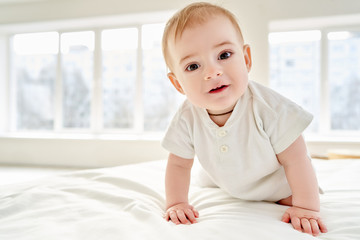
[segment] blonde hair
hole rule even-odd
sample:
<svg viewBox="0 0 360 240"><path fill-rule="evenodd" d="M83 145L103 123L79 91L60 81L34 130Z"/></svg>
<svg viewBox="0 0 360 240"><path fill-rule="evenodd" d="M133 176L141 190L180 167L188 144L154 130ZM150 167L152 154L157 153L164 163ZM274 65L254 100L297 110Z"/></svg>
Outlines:
<svg viewBox="0 0 360 240"><path fill-rule="evenodd" d="M241 30L235 16L229 11L222 7L212 4L205 2L198 2L191 4L179 11L171 18L170 18L165 27L162 40L162 48L163 54L166 64L171 71L171 65L169 52L168 45L169 38L173 37L174 42L175 40L181 37L186 28L193 27L199 24L206 22L207 20L215 15L221 15L227 17L231 22L239 34L240 40L243 45L243 38Z"/></svg>

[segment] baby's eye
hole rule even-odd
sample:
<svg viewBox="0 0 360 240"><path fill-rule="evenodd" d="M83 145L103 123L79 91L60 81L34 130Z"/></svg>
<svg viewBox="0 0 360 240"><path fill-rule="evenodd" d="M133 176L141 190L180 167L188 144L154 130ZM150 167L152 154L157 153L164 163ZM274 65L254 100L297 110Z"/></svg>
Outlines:
<svg viewBox="0 0 360 240"><path fill-rule="evenodd" d="M222 52L224 53L220 54L219 59L220 60L228 59L232 54L231 52Z"/></svg>
<svg viewBox="0 0 360 240"><path fill-rule="evenodd" d="M189 71L193 71L199 68L199 65L197 64L191 64L185 68L187 69L185 70Z"/></svg>

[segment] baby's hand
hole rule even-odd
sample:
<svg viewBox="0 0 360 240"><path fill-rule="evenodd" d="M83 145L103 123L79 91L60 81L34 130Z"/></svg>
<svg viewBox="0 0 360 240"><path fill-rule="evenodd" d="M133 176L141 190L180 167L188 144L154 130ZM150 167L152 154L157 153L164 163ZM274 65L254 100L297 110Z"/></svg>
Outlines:
<svg viewBox="0 0 360 240"><path fill-rule="evenodd" d="M197 223L196 218L198 218L199 214L197 210L192 206L187 203L180 203L168 208L164 217L167 221L171 220L174 223L178 225L179 224L188 224Z"/></svg>
<svg viewBox="0 0 360 240"><path fill-rule="evenodd" d="M286 210L286 211L282 217L282 221L287 223L291 222L291 223L296 230L310 234L314 235L312 236L317 236L320 232L324 233L328 231L325 225L322 221L320 217L318 212L305 209L297 207L291 207Z"/></svg>

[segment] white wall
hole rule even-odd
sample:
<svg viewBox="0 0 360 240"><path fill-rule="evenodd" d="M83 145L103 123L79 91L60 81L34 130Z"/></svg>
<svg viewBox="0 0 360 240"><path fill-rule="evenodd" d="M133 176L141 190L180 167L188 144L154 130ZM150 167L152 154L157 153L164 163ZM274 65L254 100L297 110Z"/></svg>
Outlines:
<svg viewBox="0 0 360 240"><path fill-rule="evenodd" d="M31 138L0 138L0 163L21 165L22 164L53 166L91 167L104 167L111 166L163 159L167 158L167 152L161 148L159 141L149 140L128 140L106 139L77 139Z"/></svg>
<svg viewBox="0 0 360 240"><path fill-rule="evenodd" d="M28 163L28 159L35 164L53 165L96 166L108 166L165 158L167 153L160 147L159 140L130 140L78 139L42 139L12 138L2 137L0 141L0 162L18 164ZM269 22L274 20L310 18L314 17L355 14L360 13L360 0L260 0L220 0L208 2L217 3L229 9L237 15L244 34L245 40L252 48L253 68L249 78L263 83L268 84L268 49L267 38ZM52 21L68 19L77 19L95 17L114 16L153 11L161 11L176 10L194 1L174 0L156 0L152 1L136 0L129 1L121 0L39 0L37 1L26 1L22 3L4 4L0 5L0 41L1 39L1 29L11 30L15 26L25 23L37 23L47 21L51 27ZM311 142L309 148L315 153L320 154L327 150L327 143ZM0 105L0 118L4 118L4 101ZM6 74L0 71L0 85ZM351 145L354 149L360 147L358 142ZM0 49L0 63L4 60L1 56L5 53ZM5 93L0 90L0 98ZM0 65L3 70L4 65Z"/></svg>

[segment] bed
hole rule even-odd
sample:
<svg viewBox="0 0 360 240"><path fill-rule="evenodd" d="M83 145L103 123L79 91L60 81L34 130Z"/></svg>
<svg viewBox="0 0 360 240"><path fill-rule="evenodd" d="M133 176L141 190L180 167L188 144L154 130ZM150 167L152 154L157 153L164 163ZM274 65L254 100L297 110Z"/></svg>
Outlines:
<svg viewBox="0 0 360 240"><path fill-rule="evenodd" d="M174 239L202 239L206 240L217 239L243 239L247 240L256 239L296 240L301 239L352 240L360 239L360 160L320 160L314 159L313 162L316 169L319 181L324 193L321 197L321 209L324 221L328 228L329 232L315 237L294 230L291 225L280 221L282 215L287 207L265 202L250 202L234 199L216 187L201 187L197 178L199 166L195 166L189 197L191 202L200 212L198 223L191 225L176 225L163 219L165 201L164 196L164 173L166 161L162 160L115 167L83 170L62 174L22 183L0 186L0 239L9 240L88 240L147 239L151 240Z"/></svg>

